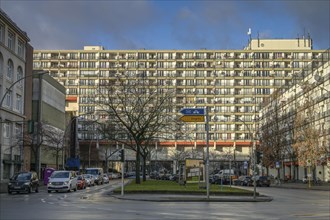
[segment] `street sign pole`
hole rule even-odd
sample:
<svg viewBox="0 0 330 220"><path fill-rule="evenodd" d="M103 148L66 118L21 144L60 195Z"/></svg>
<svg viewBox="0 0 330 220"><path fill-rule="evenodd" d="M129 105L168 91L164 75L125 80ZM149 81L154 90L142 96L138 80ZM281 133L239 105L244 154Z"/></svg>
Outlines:
<svg viewBox="0 0 330 220"><path fill-rule="evenodd" d="M121 196L124 196L124 170L125 156L123 161L121 161L121 167L122 171L121 178ZM122 146L122 151L124 151L124 143Z"/></svg>
<svg viewBox="0 0 330 220"><path fill-rule="evenodd" d="M208 111L208 107L204 107L206 108L184 108L180 110L180 113L184 115L180 118L181 121L186 122L205 122L206 138L206 149L205 166L205 170L206 174L205 175L206 187L207 195L207 199L209 199L209 192L210 188L209 183L209 126ZM206 117L206 122L205 119L205 115Z"/></svg>
<svg viewBox="0 0 330 220"><path fill-rule="evenodd" d="M206 112L206 128L205 126L206 130L206 185L207 195L207 199L209 199L210 184L209 183L209 124L208 111L208 107L205 108Z"/></svg>

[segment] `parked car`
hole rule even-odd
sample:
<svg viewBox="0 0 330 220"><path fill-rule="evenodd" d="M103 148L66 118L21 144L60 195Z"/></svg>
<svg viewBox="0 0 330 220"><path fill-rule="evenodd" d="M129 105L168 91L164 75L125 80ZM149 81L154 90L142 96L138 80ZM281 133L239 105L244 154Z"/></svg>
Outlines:
<svg viewBox="0 0 330 220"><path fill-rule="evenodd" d="M252 186L253 184L252 178L249 176L239 176L238 179L236 179L233 181L234 185L245 186Z"/></svg>
<svg viewBox="0 0 330 220"><path fill-rule="evenodd" d="M90 174L94 176L94 178L95 184L100 185L104 184L103 183L103 168L86 168L85 171L86 174Z"/></svg>
<svg viewBox="0 0 330 220"><path fill-rule="evenodd" d="M261 186L259 187L264 186L265 186L269 187L271 183L270 184L271 180L270 182L270 177L266 176L257 176L256 179L256 186Z"/></svg>
<svg viewBox="0 0 330 220"><path fill-rule="evenodd" d="M103 183L108 184L109 182L109 176L107 174L103 174Z"/></svg>
<svg viewBox="0 0 330 220"><path fill-rule="evenodd" d="M78 177L77 175L77 188L80 189L85 189L86 187L86 181L83 175L79 175Z"/></svg>
<svg viewBox="0 0 330 220"><path fill-rule="evenodd" d="M13 192L18 192L16 193L23 192L30 193L33 191L38 192L39 185L39 181L38 176L36 172L30 171L32 172L20 172L16 173L11 177L9 182L8 185L8 193L10 194Z"/></svg>
<svg viewBox="0 0 330 220"><path fill-rule="evenodd" d="M120 176L116 173L112 172L108 174L108 178L111 179L118 179L119 177Z"/></svg>
<svg viewBox="0 0 330 220"><path fill-rule="evenodd" d="M77 177L75 172L73 171L54 171L51 176L48 183L47 188L49 194L52 191L57 191L55 192L62 191L66 191L70 192L72 190L76 191L77 189Z"/></svg>
<svg viewBox="0 0 330 220"><path fill-rule="evenodd" d="M85 174L82 176L84 176L86 183L86 185L90 187L90 186L94 186L95 185L95 181L93 175L89 174Z"/></svg>

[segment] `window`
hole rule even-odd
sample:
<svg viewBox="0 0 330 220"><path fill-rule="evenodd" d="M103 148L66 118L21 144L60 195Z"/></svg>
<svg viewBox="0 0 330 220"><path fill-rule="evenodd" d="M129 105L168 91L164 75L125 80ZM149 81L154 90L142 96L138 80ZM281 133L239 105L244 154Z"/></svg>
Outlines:
<svg viewBox="0 0 330 220"><path fill-rule="evenodd" d="M25 52L25 45L23 41L22 40L18 40L18 49L17 53L18 51L18 56L21 56L19 57L24 58Z"/></svg>
<svg viewBox="0 0 330 220"><path fill-rule="evenodd" d="M5 39L5 27L1 22L0 24L0 42L4 43Z"/></svg>
<svg viewBox="0 0 330 220"><path fill-rule="evenodd" d="M22 113L22 96L18 94L16 94L16 110L21 113Z"/></svg>
<svg viewBox="0 0 330 220"><path fill-rule="evenodd" d="M21 80L23 77L23 72L21 67L18 67L17 72L17 86L21 88L23 85L23 80Z"/></svg>
<svg viewBox="0 0 330 220"><path fill-rule="evenodd" d="M7 45L9 49L14 50L15 50L15 34L13 32L9 31L8 32L8 45Z"/></svg>
<svg viewBox="0 0 330 220"><path fill-rule="evenodd" d="M12 60L8 60L7 74L7 78L12 79L13 77L13 73L14 69Z"/></svg>
<svg viewBox="0 0 330 220"><path fill-rule="evenodd" d="M15 127L15 135L18 137L22 135L23 134L22 130L23 132L22 125L20 124L16 124Z"/></svg>
<svg viewBox="0 0 330 220"><path fill-rule="evenodd" d="M8 123L4 123L3 126L4 126L3 129L4 127L3 132L3 137L5 138L9 138L10 136L10 124Z"/></svg>
<svg viewBox="0 0 330 220"><path fill-rule="evenodd" d="M3 75L3 71L4 67L3 57L1 53L0 54L0 77L4 76Z"/></svg>
<svg viewBox="0 0 330 220"><path fill-rule="evenodd" d="M5 102L6 106L11 107L12 97L12 92L11 91L7 91L6 97L5 101L6 100Z"/></svg>

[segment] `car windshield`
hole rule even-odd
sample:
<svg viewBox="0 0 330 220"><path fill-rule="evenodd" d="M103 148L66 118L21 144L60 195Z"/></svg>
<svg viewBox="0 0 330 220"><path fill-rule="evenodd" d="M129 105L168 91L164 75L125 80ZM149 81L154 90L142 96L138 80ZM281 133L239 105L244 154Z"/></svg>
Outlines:
<svg viewBox="0 0 330 220"><path fill-rule="evenodd" d="M82 176L78 176L77 178L78 180L82 180L84 178Z"/></svg>
<svg viewBox="0 0 330 220"><path fill-rule="evenodd" d="M15 180L19 180L20 181L25 180L29 180L31 178L31 174L29 173L20 173L16 174L13 178Z"/></svg>
<svg viewBox="0 0 330 220"><path fill-rule="evenodd" d="M69 172L54 172L51 176L51 178L68 178L69 176Z"/></svg>
<svg viewBox="0 0 330 220"><path fill-rule="evenodd" d="M98 175L98 170L96 169L89 169L91 170L86 170L86 172L87 174Z"/></svg>
<svg viewBox="0 0 330 220"><path fill-rule="evenodd" d="M83 178L90 178L90 175L88 174L83 176L85 177Z"/></svg>

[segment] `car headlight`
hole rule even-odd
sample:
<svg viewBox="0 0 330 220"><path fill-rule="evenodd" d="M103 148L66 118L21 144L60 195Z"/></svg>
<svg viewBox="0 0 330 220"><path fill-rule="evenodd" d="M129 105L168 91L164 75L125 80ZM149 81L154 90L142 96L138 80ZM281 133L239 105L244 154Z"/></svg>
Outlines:
<svg viewBox="0 0 330 220"><path fill-rule="evenodd" d="M30 183L29 182L25 182L24 185L30 185Z"/></svg>
<svg viewBox="0 0 330 220"><path fill-rule="evenodd" d="M13 184L9 182L8 184L9 186Z"/></svg>
<svg viewBox="0 0 330 220"><path fill-rule="evenodd" d="M69 181L65 181L64 184L67 185L69 184Z"/></svg>

